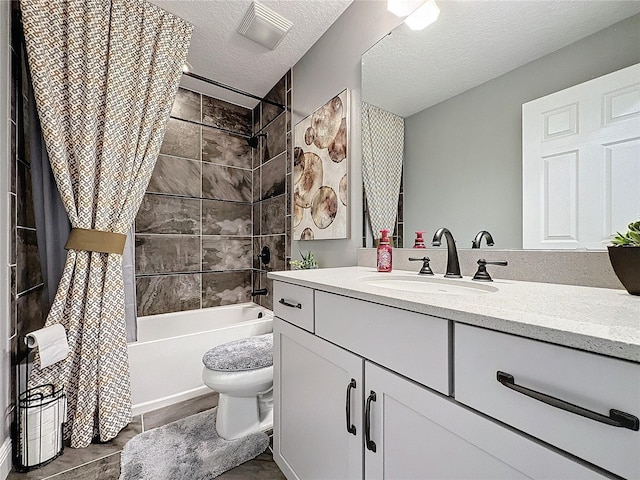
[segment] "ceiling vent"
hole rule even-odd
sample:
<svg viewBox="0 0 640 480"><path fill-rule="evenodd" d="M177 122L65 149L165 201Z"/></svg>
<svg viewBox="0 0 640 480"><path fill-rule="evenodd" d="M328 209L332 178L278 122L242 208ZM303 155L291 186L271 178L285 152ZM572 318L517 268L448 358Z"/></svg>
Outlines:
<svg viewBox="0 0 640 480"><path fill-rule="evenodd" d="M277 13L261 4L254 1L245 15L241 24L237 31L242 35L258 43L271 50L275 49L292 26L294 24Z"/></svg>

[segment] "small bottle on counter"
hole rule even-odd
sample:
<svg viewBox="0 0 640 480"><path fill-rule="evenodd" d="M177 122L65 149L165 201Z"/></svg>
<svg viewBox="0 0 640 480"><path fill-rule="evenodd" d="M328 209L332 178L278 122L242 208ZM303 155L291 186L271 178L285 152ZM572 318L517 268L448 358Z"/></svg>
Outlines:
<svg viewBox="0 0 640 480"><path fill-rule="evenodd" d="M416 236L415 242L413 248L418 249L425 249L426 247L424 243L423 234L425 233L422 231L417 231L415 232Z"/></svg>
<svg viewBox="0 0 640 480"><path fill-rule="evenodd" d="M380 272L391 272L392 268L392 247L390 243L388 235L389 231L384 229L380 231L381 233L381 237L377 249L377 270Z"/></svg>

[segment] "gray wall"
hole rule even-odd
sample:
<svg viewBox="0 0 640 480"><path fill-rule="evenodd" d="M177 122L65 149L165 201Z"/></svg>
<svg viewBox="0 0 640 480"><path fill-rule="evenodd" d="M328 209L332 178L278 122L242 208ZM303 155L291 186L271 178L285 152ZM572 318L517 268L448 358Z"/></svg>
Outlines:
<svg viewBox="0 0 640 480"><path fill-rule="evenodd" d="M521 104L640 62L640 15L636 15L597 33L412 116L406 119L404 184L405 188L405 235L410 241L413 230L433 232L442 225L450 228L460 246L469 247L474 234L483 228L492 232L498 248L522 248Z"/></svg>
<svg viewBox="0 0 640 480"><path fill-rule="evenodd" d="M345 88L351 89L351 117L350 148L348 154L350 173L350 238L345 240L292 241L292 259L299 258L298 250L305 252L312 249L321 267L352 265L357 264L357 249L362 243L362 189L360 123L361 81L361 55L376 42L400 23L400 19L386 11L386 2L378 1L354 1L339 18L293 68L292 125L296 124Z"/></svg>

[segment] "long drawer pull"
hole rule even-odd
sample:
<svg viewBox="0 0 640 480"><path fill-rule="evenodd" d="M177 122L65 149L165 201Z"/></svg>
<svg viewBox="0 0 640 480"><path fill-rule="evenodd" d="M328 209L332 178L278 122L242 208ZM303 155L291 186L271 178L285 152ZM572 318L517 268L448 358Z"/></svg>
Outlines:
<svg viewBox="0 0 640 480"><path fill-rule="evenodd" d="M370 395L368 397L366 402L365 413L365 442L367 449L375 453L376 451L376 446L375 442L371 440L371 403L372 401L376 401L376 394L374 391L370 391Z"/></svg>
<svg viewBox="0 0 640 480"><path fill-rule="evenodd" d="M347 388L346 399L346 418L347 432L351 434L356 435L356 426L351 423L351 390L356 388L356 380L352 378L349 383Z"/></svg>
<svg viewBox="0 0 640 480"><path fill-rule="evenodd" d="M302 304L300 303L295 304L287 302L284 298L279 299L279 303L285 306L293 308L302 309Z"/></svg>
<svg viewBox="0 0 640 480"><path fill-rule="evenodd" d="M549 405L611 426L620 427L638 431L640 426L639 418L632 415L615 409L611 409L608 416L603 415L557 398L528 388L515 383L514 376L508 373L497 371L497 379L503 386L530 397Z"/></svg>

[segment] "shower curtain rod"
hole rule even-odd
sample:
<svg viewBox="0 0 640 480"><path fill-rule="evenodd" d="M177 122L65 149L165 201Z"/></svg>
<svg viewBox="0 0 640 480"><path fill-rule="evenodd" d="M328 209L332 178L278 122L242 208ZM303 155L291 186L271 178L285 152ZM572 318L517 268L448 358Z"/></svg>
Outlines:
<svg viewBox="0 0 640 480"><path fill-rule="evenodd" d="M183 72L183 75L202 81L221 88L226 89L239 94L255 99L259 100L264 102L278 107L284 110L286 109L285 105L266 99L262 98L258 96L227 85L191 72Z"/></svg>

